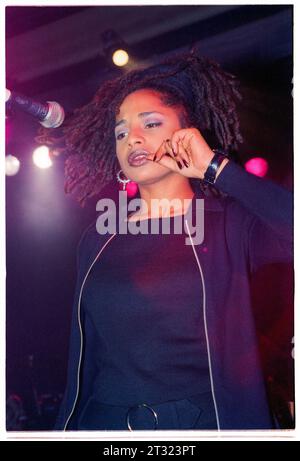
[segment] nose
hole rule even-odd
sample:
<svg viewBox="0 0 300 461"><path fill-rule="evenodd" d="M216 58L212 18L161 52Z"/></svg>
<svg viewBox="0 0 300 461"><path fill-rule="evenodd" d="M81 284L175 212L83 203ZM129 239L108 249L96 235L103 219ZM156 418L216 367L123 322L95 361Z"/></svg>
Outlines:
<svg viewBox="0 0 300 461"><path fill-rule="evenodd" d="M128 132L127 141L128 145L132 147L136 144L143 144L144 140L143 134L139 128L134 128L136 129L131 129L129 133Z"/></svg>

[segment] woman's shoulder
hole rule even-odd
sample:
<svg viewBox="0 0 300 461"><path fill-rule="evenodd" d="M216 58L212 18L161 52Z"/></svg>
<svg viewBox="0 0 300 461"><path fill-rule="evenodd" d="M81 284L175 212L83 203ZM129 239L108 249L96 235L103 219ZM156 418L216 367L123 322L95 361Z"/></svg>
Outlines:
<svg viewBox="0 0 300 461"><path fill-rule="evenodd" d="M99 244L99 239L102 237L97 233L96 226L96 220L93 220L84 230L82 233L78 243L78 252L81 253L95 247L95 246Z"/></svg>
<svg viewBox="0 0 300 461"><path fill-rule="evenodd" d="M224 194L224 195L204 197L204 209L206 217L213 216L218 213L221 220L226 228L232 228L239 229L246 228L251 225L252 221L256 219L256 216L241 203L236 199Z"/></svg>

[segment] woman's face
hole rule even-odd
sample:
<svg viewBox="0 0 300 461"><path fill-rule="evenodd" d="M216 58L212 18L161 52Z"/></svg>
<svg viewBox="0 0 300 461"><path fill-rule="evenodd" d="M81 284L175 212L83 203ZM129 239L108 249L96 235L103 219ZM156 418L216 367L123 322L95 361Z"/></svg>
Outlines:
<svg viewBox="0 0 300 461"><path fill-rule="evenodd" d="M123 101L116 119L115 135L116 143L116 152L120 166L126 176L130 179L140 184L150 184L157 181L170 174L176 174L167 168L159 164L146 159L147 155L155 153L166 139L171 139L173 133L181 128L179 117L179 112L174 108L164 105L158 92L150 89L142 89L129 94Z"/></svg>

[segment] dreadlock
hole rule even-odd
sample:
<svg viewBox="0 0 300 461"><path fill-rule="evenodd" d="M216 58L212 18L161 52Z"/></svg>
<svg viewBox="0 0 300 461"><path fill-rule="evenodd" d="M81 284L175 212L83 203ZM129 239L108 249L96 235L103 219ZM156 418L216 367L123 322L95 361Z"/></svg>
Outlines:
<svg viewBox="0 0 300 461"><path fill-rule="evenodd" d="M41 129L36 141L56 147L68 154L65 164L65 193L74 193L79 202L83 205L88 198L99 194L106 184L112 180L119 168L115 148L114 126L116 116L125 97L134 91L144 88L156 90L161 94L162 101L167 105L181 107L181 119L182 127L194 126L202 132L208 132L213 133L215 141L226 151L237 148L238 143L243 141L240 132L235 100L241 98L235 77L221 69L220 65L208 59L198 56L194 49L190 52L177 55L170 58L159 64L146 69L137 69L119 77L104 83L96 93L92 101L80 108L75 110L71 117L64 123L61 136L57 138L57 133L53 130Z"/></svg>

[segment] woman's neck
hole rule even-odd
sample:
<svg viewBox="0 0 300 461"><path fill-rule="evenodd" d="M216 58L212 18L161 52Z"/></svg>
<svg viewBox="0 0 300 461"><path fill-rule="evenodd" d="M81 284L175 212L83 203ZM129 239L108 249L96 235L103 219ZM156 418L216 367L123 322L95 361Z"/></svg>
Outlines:
<svg viewBox="0 0 300 461"><path fill-rule="evenodd" d="M162 217L173 216L185 213L194 195L194 192L189 182L188 178L176 174L165 177L163 180L150 184L139 185L140 194L142 201L140 211L131 216L139 219L151 217Z"/></svg>

